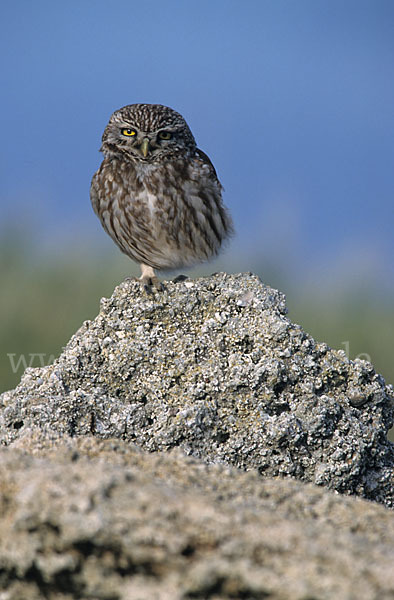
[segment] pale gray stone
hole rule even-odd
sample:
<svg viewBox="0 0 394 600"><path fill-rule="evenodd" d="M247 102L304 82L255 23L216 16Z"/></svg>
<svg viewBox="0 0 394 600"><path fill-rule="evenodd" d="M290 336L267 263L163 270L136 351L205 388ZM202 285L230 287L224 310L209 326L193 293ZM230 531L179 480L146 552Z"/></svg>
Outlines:
<svg viewBox="0 0 394 600"><path fill-rule="evenodd" d="M247 472L222 465L208 465L200 460L185 456L179 449L164 453L147 453L126 442L88 437L51 439L39 431L33 430L17 439L11 447L0 449L0 599L5 600L39 599L58 600L80 599L109 600L184 600L200 599L223 600L269 598L273 600L391 600L394 593L394 521L390 510L372 502L336 494L323 488L289 479L265 479L255 471Z"/></svg>

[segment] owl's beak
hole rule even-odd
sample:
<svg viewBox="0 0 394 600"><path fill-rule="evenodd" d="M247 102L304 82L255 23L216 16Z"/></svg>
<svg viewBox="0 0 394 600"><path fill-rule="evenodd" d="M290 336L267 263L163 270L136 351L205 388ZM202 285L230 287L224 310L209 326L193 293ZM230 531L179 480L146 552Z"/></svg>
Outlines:
<svg viewBox="0 0 394 600"><path fill-rule="evenodd" d="M147 157L149 150L149 139L145 137L142 142L140 148L141 152L145 159Z"/></svg>

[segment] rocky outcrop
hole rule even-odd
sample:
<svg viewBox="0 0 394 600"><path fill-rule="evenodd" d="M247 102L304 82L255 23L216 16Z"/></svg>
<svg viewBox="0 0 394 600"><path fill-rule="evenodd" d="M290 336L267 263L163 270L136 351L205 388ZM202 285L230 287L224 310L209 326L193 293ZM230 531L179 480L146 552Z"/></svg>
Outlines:
<svg viewBox="0 0 394 600"><path fill-rule="evenodd" d="M28 369L17 389L1 396L0 439L7 446L34 425L48 432L53 431L74 436L89 435L127 440L149 451L167 450L176 447L209 463L223 463L246 469L256 468L264 476L290 476L348 494L356 494L391 506L393 502L393 482L394 446L387 441L386 434L393 421L393 392L367 361L349 361L343 351L332 350L325 344L316 342L286 316L285 300L282 294L263 285L256 276L218 274L208 278L167 283L165 293L149 295L142 293L138 282L130 281L118 286L110 300L102 300L100 313L96 319L83 325L53 365L42 369Z"/></svg>
<svg viewBox="0 0 394 600"><path fill-rule="evenodd" d="M81 327L52 366L27 370L17 388L0 396L0 522L0 598L99 599L260 599L391 598L394 593L392 512L393 500L394 447L385 437L393 421L393 391L367 361L349 361L345 354L315 341L287 317L283 294L266 287L252 274L233 275L217 274L205 279L166 281L164 293L145 294L137 282L127 281L117 287L111 299L102 299L99 316Z"/></svg>

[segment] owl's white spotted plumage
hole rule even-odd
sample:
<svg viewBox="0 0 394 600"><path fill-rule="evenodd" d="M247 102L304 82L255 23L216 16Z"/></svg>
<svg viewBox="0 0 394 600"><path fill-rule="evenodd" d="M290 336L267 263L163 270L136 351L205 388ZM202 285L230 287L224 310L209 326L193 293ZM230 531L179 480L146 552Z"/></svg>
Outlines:
<svg viewBox="0 0 394 600"><path fill-rule="evenodd" d="M232 232L232 222L221 196L222 188L210 159L199 149L189 128L182 116L170 108L160 105L137 104L124 107L113 114L103 134L101 150L105 157L91 184L91 199L93 207L106 231L124 253L141 265L143 282L148 284L157 282L154 270L171 270L194 265L208 260L217 255L223 242Z"/></svg>

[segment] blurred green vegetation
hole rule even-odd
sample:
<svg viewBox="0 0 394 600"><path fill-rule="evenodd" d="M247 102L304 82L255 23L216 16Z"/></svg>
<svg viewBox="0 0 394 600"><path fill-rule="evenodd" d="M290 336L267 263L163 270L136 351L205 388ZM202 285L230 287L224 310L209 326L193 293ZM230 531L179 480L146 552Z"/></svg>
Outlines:
<svg viewBox="0 0 394 600"><path fill-rule="evenodd" d="M86 319L92 319L98 314L100 297L111 295L113 288L127 276L138 274L138 268L114 248L113 252L90 254L92 246L87 241L86 248L64 247L53 256L40 254L13 234L0 242L0 271L1 283L0 306L0 392L16 386L26 366L38 367L47 364L60 354L64 345ZM370 360L377 371L383 375L387 382L394 382L394 298L385 299L372 297L358 292L331 290L330 294L305 289L299 290L295 284L289 284L283 274L278 276L281 270L265 267L261 269L254 269L267 284L278 287L286 292L290 318L304 327L315 339L326 342L332 347L345 350L351 359L359 356ZM235 261L230 265L217 262L191 272L189 276L204 275L220 270L234 271Z"/></svg>
<svg viewBox="0 0 394 600"><path fill-rule="evenodd" d="M0 392L16 386L26 366L36 367L46 365L59 355L71 336L85 320L92 319L98 314L100 298L111 295L114 287L127 276L131 274L132 263L125 257L120 256L117 261L88 257L83 248L63 248L63 256L44 256L23 245L2 243L0 247L0 273L1 283L0 306Z"/></svg>

